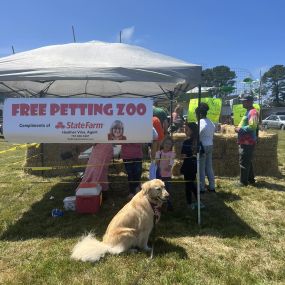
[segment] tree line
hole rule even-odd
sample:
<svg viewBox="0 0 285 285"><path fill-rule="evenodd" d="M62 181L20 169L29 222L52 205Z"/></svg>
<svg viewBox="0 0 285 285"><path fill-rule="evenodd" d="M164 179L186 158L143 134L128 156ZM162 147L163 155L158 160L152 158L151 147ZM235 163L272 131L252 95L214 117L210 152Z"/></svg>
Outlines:
<svg viewBox="0 0 285 285"><path fill-rule="evenodd" d="M267 71L262 75L261 80L261 84L256 88L250 88L250 90L253 94L257 96L261 95L265 98L268 105L275 106L285 106L285 65L274 65ZM231 94L233 94L236 88L235 86L237 77L236 72L232 70L227 66L222 65L211 68L208 68L202 71L202 87L210 87L209 94L218 98L227 98ZM248 77L243 80L244 83L249 83L253 82L253 79Z"/></svg>

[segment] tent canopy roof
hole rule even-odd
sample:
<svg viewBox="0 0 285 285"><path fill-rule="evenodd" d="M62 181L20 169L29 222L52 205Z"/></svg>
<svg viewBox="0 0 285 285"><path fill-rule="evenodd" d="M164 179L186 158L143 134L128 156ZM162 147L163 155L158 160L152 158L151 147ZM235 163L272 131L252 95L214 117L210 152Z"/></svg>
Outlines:
<svg viewBox="0 0 285 285"><path fill-rule="evenodd" d="M201 78L201 66L189 63L136 46L119 43L109 43L93 41L85 43L73 43L61 45L48 46L0 58L0 93L9 96L41 97L60 96L82 96L111 97L115 96L128 97L146 97L150 96L165 97L165 94L172 92L186 91L198 85Z"/></svg>

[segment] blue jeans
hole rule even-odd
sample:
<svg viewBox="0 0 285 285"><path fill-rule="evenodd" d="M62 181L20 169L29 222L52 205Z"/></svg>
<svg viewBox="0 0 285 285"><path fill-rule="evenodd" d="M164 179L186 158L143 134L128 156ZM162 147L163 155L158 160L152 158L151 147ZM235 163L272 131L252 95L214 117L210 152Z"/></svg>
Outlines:
<svg viewBox="0 0 285 285"><path fill-rule="evenodd" d="M135 194L136 194L136 189L140 184L141 177L142 171L142 159L140 158L137 158L133 159L123 159L128 178L129 184L129 189L130 193Z"/></svg>
<svg viewBox="0 0 285 285"><path fill-rule="evenodd" d="M214 190L215 188L215 178L212 165L212 159L213 145L209 146L204 146L204 149L205 153L200 156L200 191L205 191L205 179L207 175L207 177L209 182L209 186L210 190Z"/></svg>

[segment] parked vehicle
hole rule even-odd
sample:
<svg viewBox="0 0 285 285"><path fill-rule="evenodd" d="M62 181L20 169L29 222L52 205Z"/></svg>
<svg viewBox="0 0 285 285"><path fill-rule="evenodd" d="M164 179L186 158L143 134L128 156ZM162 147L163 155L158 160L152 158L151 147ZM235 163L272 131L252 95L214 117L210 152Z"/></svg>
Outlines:
<svg viewBox="0 0 285 285"><path fill-rule="evenodd" d="M273 128L285 130L285 115L277 115L273 114L266 118L267 119L262 120L262 126L265 128Z"/></svg>
<svg viewBox="0 0 285 285"><path fill-rule="evenodd" d="M3 104L0 104L0 135L3 135Z"/></svg>
<svg viewBox="0 0 285 285"><path fill-rule="evenodd" d="M0 117L0 135L3 135L3 119L4 118Z"/></svg>

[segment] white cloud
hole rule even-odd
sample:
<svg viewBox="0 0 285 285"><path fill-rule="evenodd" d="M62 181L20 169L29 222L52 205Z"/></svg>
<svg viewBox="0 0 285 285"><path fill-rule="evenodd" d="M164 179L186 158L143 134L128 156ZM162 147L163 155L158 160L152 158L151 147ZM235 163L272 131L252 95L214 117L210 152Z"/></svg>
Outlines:
<svg viewBox="0 0 285 285"><path fill-rule="evenodd" d="M117 36L116 37L116 42L120 42L120 34L121 32L121 42L123 43L137 45L142 45L146 42L149 37L149 35L145 35L139 38L138 37L134 37L135 30L135 26L130 26L132 27L123 28Z"/></svg>
<svg viewBox="0 0 285 285"><path fill-rule="evenodd" d="M133 41L133 36L135 31L135 27L133 26L125 28L120 31L121 33L121 39L122 43L132 43ZM118 42L120 39L120 35L118 35Z"/></svg>
<svg viewBox="0 0 285 285"><path fill-rule="evenodd" d="M126 42L127 43L132 41L133 33L134 35L135 27L133 26L131 27L125 28L121 31L122 41L122 42Z"/></svg>

